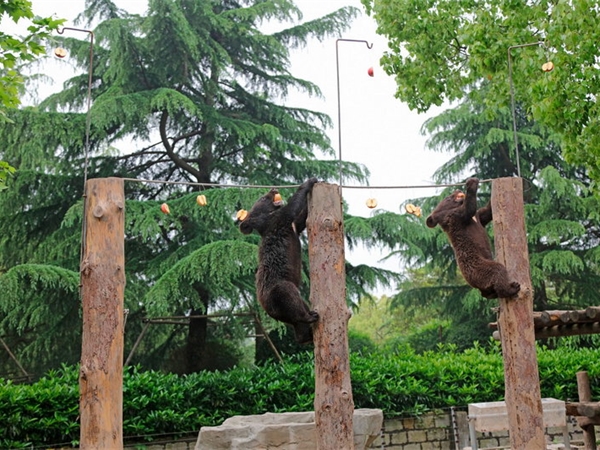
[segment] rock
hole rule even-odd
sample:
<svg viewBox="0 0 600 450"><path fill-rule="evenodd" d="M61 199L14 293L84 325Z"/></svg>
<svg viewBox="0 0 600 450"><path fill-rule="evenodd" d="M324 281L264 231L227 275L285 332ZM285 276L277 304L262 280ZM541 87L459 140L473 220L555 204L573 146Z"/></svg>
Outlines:
<svg viewBox="0 0 600 450"><path fill-rule="evenodd" d="M314 419L314 412L293 412L289 413L266 413L261 415L237 416L226 419L222 425L213 427L202 427L194 450L262 450L269 449L302 450L314 450L316 446L316 431ZM355 450L362 450L369 447L374 440L379 437L383 423L383 414L381 409L356 409L353 416L353 425Z"/></svg>

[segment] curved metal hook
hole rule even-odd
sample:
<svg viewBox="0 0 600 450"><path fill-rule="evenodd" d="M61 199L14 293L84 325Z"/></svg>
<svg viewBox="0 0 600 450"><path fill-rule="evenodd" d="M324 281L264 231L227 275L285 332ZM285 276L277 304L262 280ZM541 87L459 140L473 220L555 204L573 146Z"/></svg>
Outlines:
<svg viewBox="0 0 600 450"><path fill-rule="evenodd" d="M517 129L516 120L516 112L515 103L514 86L512 74L512 61L511 50L516 48L520 48L534 46L541 46L546 48L545 42L541 41L512 46L508 47L507 54L508 52L508 74L510 87L511 103L512 116L513 128L513 137L515 149L515 153L517 169L517 173L518 177L521 177L520 162L520 157L518 147Z"/></svg>
<svg viewBox="0 0 600 450"><path fill-rule="evenodd" d="M337 85L337 96L338 118L338 146L339 168L339 185L340 193L343 183L342 156L342 148L341 125L341 117L340 94L339 60L338 43L341 42L364 43L370 51L374 45L365 40L352 39L338 38L336 41L336 63Z"/></svg>
<svg viewBox="0 0 600 450"><path fill-rule="evenodd" d="M85 189L87 181L89 158L90 137L91 119L91 92L93 76L93 56L94 34L92 30L74 28L70 27L64 27L56 32L62 35L67 30L89 33L90 39L89 62L88 75L87 100L85 143L84 181L83 189L84 187L83 200L85 209L86 198ZM82 217L82 236L80 254L80 268L83 268L83 258L85 253L86 231L86 223L85 212ZM80 277L80 296L82 283ZM81 269L80 274L84 273Z"/></svg>
<svg viewBox="0 0 600 450"><path fill-rule="evenodd" d="M94 34L93 30L82 29L70 27L64 27L56 31L62 35L66 30L89 33L90 37L90 44L89 59L88 78L87 101L86 132L85 149L84 179L84 190L87 179L89 152L90 130L91 126L90 114L91 104L91 92L93 68L93 56Z"/></svg>

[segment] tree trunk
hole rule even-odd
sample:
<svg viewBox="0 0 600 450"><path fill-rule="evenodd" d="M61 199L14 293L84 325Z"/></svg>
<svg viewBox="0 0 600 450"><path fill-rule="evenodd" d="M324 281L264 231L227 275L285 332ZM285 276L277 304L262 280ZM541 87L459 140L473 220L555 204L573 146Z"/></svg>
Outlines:
<svg viewBox="0 0 600 450"><path fill-rule="evenodd" d="M323 450L338 449L350 450L354 448L353 425L353 416L354 408L350 376L347 325L350 315L346 302L344 241L341 199L338 186L318 183L314 187L310 199L307 225L309 245L310 281L310 296L312 308L320 314L314 330L315 376L315 420L317 432L317 449Z"/></svg>
<svg viewBox="0 0 600 450"><path fill-rule="evenodd" d="M522 179L518 178L501 178L493 181L492 190L492 204L496 254L496 260L507 268L510 279L519 281L521 288L516 298L499 299L499 309L498 324L502 345L505 379L505 396L509 424L511 448L517 450L545 449L543 417L535 343L533 312L533 300L524 217Z"/></svg>
<svg viewBox="0 0 600 450"><path fill-rule="evenodd" d="M122 178L91 179L86 183L81 276L82 314L83 318L82 347L80 370L80 414L81 420L80 449L122 449L122 382L124 323L123 309L125 280L124 265L124 186Z"/></svg>
<svg viewBox="0 0 600 450"><path fill-rule="evenodd" d="M186 344L186 362L185 360L186 373L193 373L201 371L205 368L208 317L194 318L190 319ZM202 308L194 309L191 313L192 316L197 315L206 315L208 310L209 301L208 292L200 287L196 287L203 306Z"/></svg>

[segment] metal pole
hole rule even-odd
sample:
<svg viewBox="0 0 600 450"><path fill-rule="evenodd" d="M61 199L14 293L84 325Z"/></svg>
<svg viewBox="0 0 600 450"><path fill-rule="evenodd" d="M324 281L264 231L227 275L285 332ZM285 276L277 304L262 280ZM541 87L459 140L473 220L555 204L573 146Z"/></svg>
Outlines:
<svg viewBox="0 0 600 450"><path fill-rule="evenodd" d="M87 105L86 120L85 143L84 178L83 191L83 206L85 211L86 205L86 194L85 194L88 171L90 137L91 119L91 94L93 75L93 56L94 34L91 30L68 27L64 27L57 32L62 35L67 30L88 33L90 37L89 62L88 73ZM82 241L80 255L80 269L83 263L84 245L86 238L86 229L87 231L85 214L83 214L82 221ZM82 283L80 278L80 289L81 291Z"/></svg>
<svg viewBox="0 0 600 450"><path fill-rule="evenodd" d="M365 40L348 39L340 38L336 40L336 63L337 85L337 97L338 119L338 144L339 166L339 182L340 194L343 183L342 156L342 145L341 122L341 113L340 90L339 56L338 45L339 42L347 42L362 43L366 44L367 48L371 49L374 45Z"/></svg>
<svg viewBox="0 0 600 450"><path fill-rule="evenodd" d="M515 106L514 85L512 75L512 62L511 49L519 48L544 45L545 42L539 41L532 43L517 45L508 47L508 63L509 79L511 100L511 104L513 127L513 135L516 159L517 171L517 176L521 177L520 163L520 159L518 147L517 129L516 122L516 110Z"/></svg>
<svg viewBox="0 0 600 450"><path fill-rule="evenodd" d="M90 114L91 104L91 91L93 76L93 56L94 34L92 30L64 27L57 32L62 35L65 30L75 31L88 33L90 37L89 63L88 74L87 106L86 125L85 148L84 178L84 190L87 179L87 175L89 152L89 146L91 122Z"/></svg>

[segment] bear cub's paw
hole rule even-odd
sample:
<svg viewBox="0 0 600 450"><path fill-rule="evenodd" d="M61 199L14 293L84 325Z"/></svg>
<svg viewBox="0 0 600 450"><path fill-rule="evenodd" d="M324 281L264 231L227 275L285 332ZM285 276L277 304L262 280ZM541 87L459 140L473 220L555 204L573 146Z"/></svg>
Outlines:
<svg viewBox="0 0 600 450"><path fill-rule="evenodd" d="M519 283L515 281L515 282L510 283L510 288L511 288L508 292L509 296L511 297L517 295L520 290L520 283Z"/></svg>

